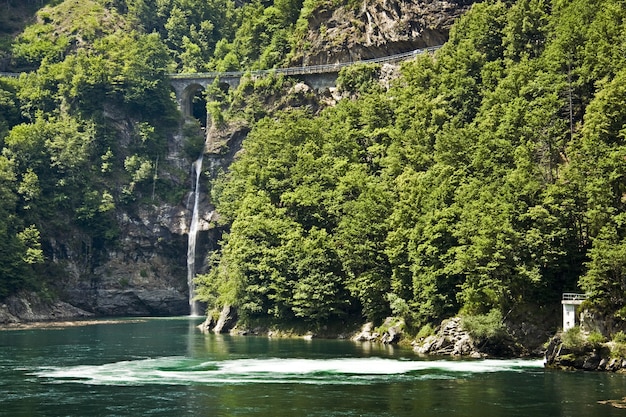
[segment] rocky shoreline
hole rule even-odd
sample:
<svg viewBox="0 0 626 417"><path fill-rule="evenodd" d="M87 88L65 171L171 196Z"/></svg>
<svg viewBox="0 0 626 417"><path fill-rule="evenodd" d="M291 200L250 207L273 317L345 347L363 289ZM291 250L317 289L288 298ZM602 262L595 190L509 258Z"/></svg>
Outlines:
<svg viewBox="0 0 626 417"><path fill-rule="evenodd" d="M95 315L65 302L56 300L46 300L35 293L22 293L5 298L0 305L0 326L7 327L22 325L25 323L40 322L48 322L79 319L93 318Z"/></svg>
<svg viewBox="0 0 626 417"><path fill-rule="evenodd" d="M620 373L626 373L626 357L618 352L614 342L594 343L583 343L578 346L569 346L563 341L563 337L560 332L550 340L547 347L545 356L546 360L546 367L551 369L568 370L598 371Z"/></svg>
<svg viewBox="0 0 626 417"><path fill-rule="evenodd" d="M507 331L497 338L477 338L464 328L461 317L455 317L445 320L435 330L433 334L409 342L407 336L404 332L405 324L402 320L396 317L389 317L378 328L371 322L365 323L357 331L344 329L339 333L326 330L319 333L307 332L301 334L291 331L283 331L260 327L248 329L238 326L236 309L226 306L218 317L209 317L197 327L204 333L228 333L242 335L261 335L270 337L291 336L310 338L329 338L350 339L356 342L366 342L388 344L404 344L411 347L417 354L427 356L447 356L477 358L495 357L506 358L529 357L540 357L543 353L538 346L524 346Z"/></svg>
<svg viewBox="0 0 626 417"><path fill-rule="evenodd" d="M537 357L540 353L538 349L527 349L509 335L496 341L476 339L464 328L460 317L454 317L443 321L435 330L433 334L411 341L410 345L417 354L427 356L445 356L475 358L498 357ZM94 324L97 316L93 313L83 310L63 301L46 300L36 293L22 293L6 298L0 305L0 329L63 327ZM597 343L583 343L579 346L571 347L564 343L561 332L550 339L545 348L546 367L552 369L615 372L626 373L626 358L616 354L615 342ZM396 318L389 318L380 326L376 328L372 322L365 323L358 331L339 333L327 332L320 334L309 332L296 336L308 338L327 337L348 339L355 341L388 344L408 343L406 336L403 332L404 322ZM238 327L236 309L226 307L217 318L206 320L197 327L205 333L232 333L242 335L264 335L270 337L295 336L295 333L272 330L263 328L247 329Z"/></svg>

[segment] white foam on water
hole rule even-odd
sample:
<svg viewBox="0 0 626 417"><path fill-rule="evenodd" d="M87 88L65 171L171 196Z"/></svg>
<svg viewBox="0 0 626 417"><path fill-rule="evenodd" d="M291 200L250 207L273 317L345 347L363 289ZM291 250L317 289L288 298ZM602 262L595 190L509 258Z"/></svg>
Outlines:
<svg viewBox="0 0 626 417"><path fill-rule="evenodd" d="M365 384L402 379L444 379L469 377L473 374L493 372L521 372L544 367L544 360L461 360L457 361L445 360L428 361L420 360L404 360L377 358L296 359L290 358L238 359L234 360L201 362L197 360L183 357L165 357L161 358L117 362L100 365L88 365L40 368L30 374L47 379L52 383L80 383L96 385L136 385L159 384L180 385L203 384L284 383L317 384Z"/></svg>

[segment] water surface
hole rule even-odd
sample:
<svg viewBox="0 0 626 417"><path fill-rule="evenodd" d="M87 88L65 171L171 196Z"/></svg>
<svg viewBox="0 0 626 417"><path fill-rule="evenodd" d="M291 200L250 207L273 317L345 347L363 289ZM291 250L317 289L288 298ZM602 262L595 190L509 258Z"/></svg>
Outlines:
<svg viewBox="0 0 626 417"><path fill-rule="evenodd" d="M623 399L626 395L626 376L614 374L548 371L540 360L448 360L419 358L410 351L391 347L334 340L270 339L263 337L239 337L201 334L195 327L200 319L171 318L134 320L77 327L0 331L0 416L378 416L610 416L625 415L626 411L598 401Z"/></svg>

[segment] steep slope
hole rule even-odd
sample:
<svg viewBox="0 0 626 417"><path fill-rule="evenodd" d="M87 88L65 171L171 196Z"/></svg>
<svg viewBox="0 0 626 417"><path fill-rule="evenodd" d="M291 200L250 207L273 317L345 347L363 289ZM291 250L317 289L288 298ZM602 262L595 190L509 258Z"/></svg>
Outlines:
<svg viewBox="0 0 626 417"><path fill-rule="evenodd" d="M449 31L454 21L466 11L476 1L470 0L417 0L403 1L381 0L362 0L364 1L334 8L324 3L313 10L308 18L301 17L299 31L304 25L302 20L306 20L306 28L295 50L295 55L291 62L298 65L313 65L355 61L406 52L424 47L440 45L447 41Z"/></svg>

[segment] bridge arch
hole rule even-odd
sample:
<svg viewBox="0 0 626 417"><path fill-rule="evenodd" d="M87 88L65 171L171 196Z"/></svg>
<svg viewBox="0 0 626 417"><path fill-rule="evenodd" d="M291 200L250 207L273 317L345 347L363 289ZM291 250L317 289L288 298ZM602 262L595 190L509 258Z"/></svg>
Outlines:
<svg viewBox="0 0 626 417"><path fill-rule="evenodd" d="M262 77L271 74L280 74L299 77L316 89L326 88L334 86L339 72L341 68L359 63L394 63L414 58L416 55L435 52L440 46L427 47L400 54L360 61L302 67L281 68L270 70L259 70L248 72L254 77ZM194 102L199 104L198 92L202 92L218 78L221 87L237 88L245 72L234 71L232 72L222 72L169 74L171 84L174 89L179 108L185 117L194 117Z"/></svg>
<svg viewBox="0 0 626 417"><path fill-rule="evenodd" d="M190 117L197 119L203 127L206 127L207 121L207 113L206 106L207 104L204 92L205 92L206 86L199 83L190 83L183 89L179 98L179 104L181 112L185 118Z"/></svg>

